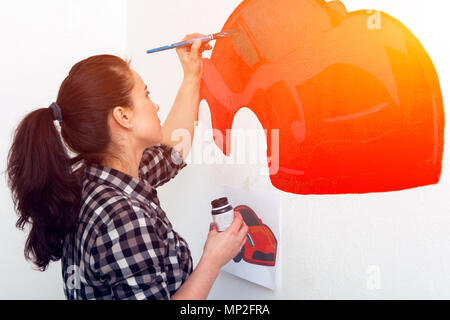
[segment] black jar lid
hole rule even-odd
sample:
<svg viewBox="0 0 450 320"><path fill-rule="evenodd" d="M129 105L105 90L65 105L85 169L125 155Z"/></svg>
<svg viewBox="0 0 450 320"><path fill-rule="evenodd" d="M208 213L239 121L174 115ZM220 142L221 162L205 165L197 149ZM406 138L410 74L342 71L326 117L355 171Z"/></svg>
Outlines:
<svg viewBox="0 0 450 320"><path fill-rule="evenodd" d="M227 197L224 197L211 201L211 204L213 208L217 208L221 207L226 206L230 203L228 203L228 199Z"/></svg>

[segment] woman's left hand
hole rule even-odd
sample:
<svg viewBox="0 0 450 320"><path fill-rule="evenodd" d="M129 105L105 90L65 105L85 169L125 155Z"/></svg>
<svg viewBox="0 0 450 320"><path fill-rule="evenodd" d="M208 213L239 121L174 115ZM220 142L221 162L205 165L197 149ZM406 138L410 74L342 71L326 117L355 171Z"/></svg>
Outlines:
<svg viewBox="0 0 450 320"><path fill-rule="evenodd" d="M176 50L184 71L184 78L197 81L200 81L203 73L202 54L203 51L212 49L212 46L208 43L203 43L198 39L192 46L186 47L176 48ZM203 34L195 33L186 35L182 41L188 40L192 38L203 36Z"/></svg>

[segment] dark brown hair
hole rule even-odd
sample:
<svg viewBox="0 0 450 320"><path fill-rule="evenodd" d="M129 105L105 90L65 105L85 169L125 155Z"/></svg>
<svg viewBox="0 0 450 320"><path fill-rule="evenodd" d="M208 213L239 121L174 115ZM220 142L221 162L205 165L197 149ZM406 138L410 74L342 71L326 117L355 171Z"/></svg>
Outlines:
<svg viewBox="0 0 450 320"><path fill-rule="evenodd" d="M7 173L8 185L11 190L15 209L19 216L16 227L22 230L27 223L32 226L25 245L25 258L38 266L43 272L50 262L61 259L64 238L75 226L80 208L82 174L86 165L90 163L101 163L108 156L114 156L106 149L112 143L108 123L108 115L115 106L132 107L131 91L134 85L130 62L112 55L98 55L83 60L74 65L60 87L56 102L60 106L62 115L61 132L65 146L54 123L53 110L47 107L35 110L28 114L19 124L14 133L13 142L8 154ZM71 159L66 151L66 147L77 155ZM77 171L73 169L78 165Z"/></svg>

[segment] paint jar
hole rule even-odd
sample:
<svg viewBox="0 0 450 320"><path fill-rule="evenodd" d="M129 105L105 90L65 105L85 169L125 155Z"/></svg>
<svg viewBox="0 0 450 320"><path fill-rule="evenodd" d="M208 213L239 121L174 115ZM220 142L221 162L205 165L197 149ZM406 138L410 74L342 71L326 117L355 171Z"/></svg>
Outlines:
<svg viewBox="0 0 450 320"><path fill-rule="evenodd" d="M224 197L211 201L212 209L212 214L213 220L216 224L219 232L225 231L232 223L234 219L234 211L233 207L229 203L227 197Z"/></svg>

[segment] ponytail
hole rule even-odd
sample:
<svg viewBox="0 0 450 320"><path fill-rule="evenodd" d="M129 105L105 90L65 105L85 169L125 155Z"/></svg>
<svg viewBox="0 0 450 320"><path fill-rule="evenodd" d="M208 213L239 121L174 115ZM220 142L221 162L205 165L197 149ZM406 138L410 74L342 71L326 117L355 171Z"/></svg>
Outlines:
<svg viewBox="0 0 450 320"><path fill-rule="evenodd" d="M57 99L58 109L53 109L55 105L33 111L22 120L15 131L12 145L8 155L7 173L8 185L11 190L15 209L19 216L16 226L22 230L27 223L32 226L25 247L25 258L34 263L44 272L50 261L55 261L61 258L64 239L74 228L81 208L82 176L85 167L92 163L101 164L105 158L114 156L109 148L111 140L108 117L114 106L132 106L132 91L134 83L130 62L113 55L99 55L90 57L75 64L60 86ZM61 118L61 138L53 120ZM78 156L69 159L65 146ZM72 167L80 161L82 165L74 173Z"/></svg>
<svg viewBox="0 0 450 320"><path fill-rule="evenodd" d="M26 241L24 253L26 259L33 262L42 272L46 269L50 261L56 261L61 258L63 241L65 237L74 227L78 215L81 195L81 182L79 176L72 173L71 159L67 155L61 139L53 121L53 111L49 108L42 108L32 112L23 119L15 131L12 146L8 154L7 174L8 180L8 185L11 190L15 209L19 216L15 226L22 230L27 223L31 224L31 229Z"/></svg>

